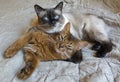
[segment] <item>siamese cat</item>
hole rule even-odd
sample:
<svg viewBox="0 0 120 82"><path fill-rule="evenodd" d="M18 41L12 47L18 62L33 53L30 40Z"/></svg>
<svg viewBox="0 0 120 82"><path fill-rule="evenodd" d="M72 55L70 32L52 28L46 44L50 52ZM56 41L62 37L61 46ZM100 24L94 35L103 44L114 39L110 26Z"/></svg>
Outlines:
<svg viewBox="0 0 120 82"><path fill-rule="evenodd" d="M95 42L95 45L93 45L92 49L97 51L96 53L96 57L102 57L106 56L106 54L112 50L112 46L113 46L111 41L110 40L108 36L108 31L107 26L102 19L99 18L95 16L86 14L81 14L76 12L66 13L62 13L63 6L63 2L58 3L54 8L43 8L40 6L36 4L35 6L34 4L35 13L36 11L37 17L34 19L33 20L35 25L33 25L33 27L35 26L39 31L39 29L44 31L48 33L52 33L61 31L64 27L67 22L70 22L71 24L70 33L76 38L80 40L85 40Z"/></svg>

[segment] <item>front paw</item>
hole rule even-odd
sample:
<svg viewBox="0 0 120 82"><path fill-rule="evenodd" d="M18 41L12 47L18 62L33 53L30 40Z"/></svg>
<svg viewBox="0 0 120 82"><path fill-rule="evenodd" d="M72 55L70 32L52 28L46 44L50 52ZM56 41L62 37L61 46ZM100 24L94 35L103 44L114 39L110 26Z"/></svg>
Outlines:
<svg viewBox="0 0 120 82"><path fill-rule="evenodd" d="M101 44L99 43L97 43L93 45L92 50L98 51L101 47Z"/></svg>
<svg viewBox="0 0 120 82"><path fill-rule="evenodd" d="M106 56L106 54L105 53L101 53L97 52L96 55L96 57L102 58Z"/></svg>
<svg viewBox="0 0 120 82"><path fill-rule="evenodd" d="M5 51L3 55L4 58L9 58L13 57L12 51Z"/></svg>
<svg viewBox="0 0 120 82"><path fill-rule="evenodd" d="M18 79L23 79L23 80L28 78L30 76L29 71L27 68L25 68L21 69L21 70L17 75Z"/></svg>

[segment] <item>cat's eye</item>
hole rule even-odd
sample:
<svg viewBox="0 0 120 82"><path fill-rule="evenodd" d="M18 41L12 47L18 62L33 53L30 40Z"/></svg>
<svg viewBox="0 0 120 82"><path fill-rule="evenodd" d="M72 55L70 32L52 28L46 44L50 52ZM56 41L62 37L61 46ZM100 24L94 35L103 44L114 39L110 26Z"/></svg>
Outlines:
<svg viewBox="0 0 120 82"><path fill-rule="evenodd" d="M42 18L46 21L49 21L48 17L46 17Z"/></svg>
<svg viewBox="0 0 120 82"><path fill-rule="evenodd" d="M59 20L60 15L59 17L57 14L54 18L55 20Z"/></svg>

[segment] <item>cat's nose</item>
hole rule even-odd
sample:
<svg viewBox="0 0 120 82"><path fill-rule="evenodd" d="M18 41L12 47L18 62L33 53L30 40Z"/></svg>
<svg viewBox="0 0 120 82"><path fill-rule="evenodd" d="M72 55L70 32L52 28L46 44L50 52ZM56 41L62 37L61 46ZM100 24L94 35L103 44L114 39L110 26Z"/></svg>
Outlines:
<svg viewBox="0 0 120 82"><path fill-rule="evenodd" d="M51 24L54 25L57 23L54 21L52 21Z"/></svg>

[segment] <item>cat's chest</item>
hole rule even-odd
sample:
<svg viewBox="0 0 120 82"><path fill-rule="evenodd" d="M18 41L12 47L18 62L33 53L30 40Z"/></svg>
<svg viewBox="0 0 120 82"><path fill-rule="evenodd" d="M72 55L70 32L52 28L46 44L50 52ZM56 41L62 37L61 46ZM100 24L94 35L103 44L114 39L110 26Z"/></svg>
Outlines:
<svg viewBox="0 0 120 82"><path fill-rule="evenodd" d="M46 44L54 42L53 38L47 34L43 32L37 32L35 33L34 33L30 42L28 43L39 44L37 45L44 44L45 45Z"/></svg>
<svg viewBox="0 0 120 82"><path fill-rule="evenodd" d="M33 36L29 42L29 43L23 48L28 49L35 52L39 50L42 50L44 48L48 48L48 50L51 45L53 46L54 45L54 41L51 36L47 35L48 34L37 32L39 33L34 33Z"/></svg>

